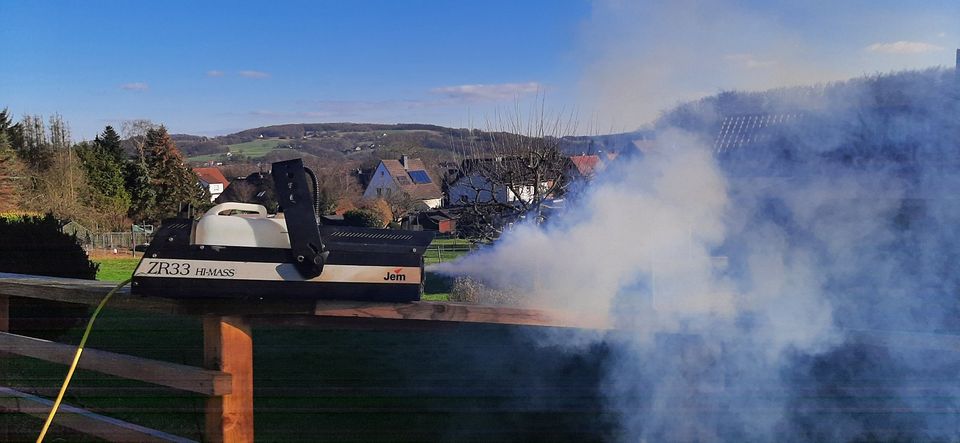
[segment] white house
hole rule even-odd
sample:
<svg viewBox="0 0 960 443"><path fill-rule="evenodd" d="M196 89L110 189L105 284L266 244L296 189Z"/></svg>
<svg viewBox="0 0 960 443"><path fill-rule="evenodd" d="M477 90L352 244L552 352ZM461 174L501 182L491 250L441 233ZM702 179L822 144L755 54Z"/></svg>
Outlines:
<svg viewBox="0 0 960 443"><path fill-rule="evenodd" d="M218 168L212 167L205 167L201 168L194 168L193 170L197 175L201 185L208 190L211 196L211 202L215 200L224 190L229 184L229 182Z"/></svg>
<svg viewBox="0 0 960 443"><path fill-rule="evenodd" d="M512 190L505 185L492 182L485 177L483 171L487 168L496 168L495 162L501 162L503 159L471 159L463 162L457 174L447 185L447 193L450 205L462 205L476 203L488 203L492 202L509 203L519 201L528 202L533 199L535 192L534 183L515 185ZM540 189L547 189L551 186L551 182L541 182Z"/></svg>
<svg viewBox="0 0 960 443"><path fill-rule="evenodd" d="M439 186L432 178L420 159L410 158L404 155L400 160L382 160L375 170L363 195L364 198L387 198L398 192L405 192L413 198L420 201L426 206L432 209L440 207L442 203L443 194Z"/></svg>

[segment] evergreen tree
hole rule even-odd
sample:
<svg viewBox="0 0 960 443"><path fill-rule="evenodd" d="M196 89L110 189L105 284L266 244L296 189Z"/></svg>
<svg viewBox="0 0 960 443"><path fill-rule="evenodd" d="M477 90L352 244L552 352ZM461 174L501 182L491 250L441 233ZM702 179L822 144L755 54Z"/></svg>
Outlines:
<svg viewBox="0 0 960 443"><path fill-rule="evenodd" d="M122 226L130 205L130 195L125 186L124 165L123 159L117 157L115 147L119 145L119 138L113 130L108 126L102 135L97 136L94 143L83 142L75 147L82 162L89 187L87 198L87 203L96 208L99 215L100 223L105 224L112 228L118 228Z"/></svg>
<svg viewBox="0 0 960 443"><path fill-rule="evenodd" d="M0 152L12 149L12 145L9 134L11 127L11 121L8 109L4 108L0 113Z"/></svg>
<svg viewBox="0 0 960 443"><path fill-rule="evenodd" d="M47 130L43 120L40 116L34 115L25 115L19 125L19 141L13 145L20 158L29 165L32 170L36 172L44 171L51 165L54 155L53 147L47 137Z"/></svg>
<svg viewBox="0 0 960 443"><path fill-rule="evenodd" d="M25 179L25 167L15 154L13 147L11 133L15 126L11 126L11 119L7 108L0 112L0 212L8 212L18 210L22 199Z"/></svg>
<svg viewBox="0 0 960 443"><path fill-rule="evenodd" d="M146 162L145 157L138 157L126 164L124 173L125 177L125 187L130 197L130 203L128 211L128 216L137 223L146 220L148 216L155 204L156 196L156 191L151 185L149 169Z"/></svg>
<svg viewBox="0 0 960 443"><path fill-rule="evenodd" d="M126 156L122 146L122 141L120 135L115 131L113 127L108 125L105 128L102 134L100 134L96 137L95 142L102 151L112 157L116 164L123 164Z"/></svg>
<svg viewBox="0 0 960 443"><path fill-rule="evenodd" d="M203 203L198 198L197 188L199 181L196 175L186 164L181 154L170 137L165 127L162 126L147 132L145 143L146 161L149 170L150 182L156 192L156 200L152 210L146 213L151 220L159 220L176 215L190 206L197 206Z"/></svg>

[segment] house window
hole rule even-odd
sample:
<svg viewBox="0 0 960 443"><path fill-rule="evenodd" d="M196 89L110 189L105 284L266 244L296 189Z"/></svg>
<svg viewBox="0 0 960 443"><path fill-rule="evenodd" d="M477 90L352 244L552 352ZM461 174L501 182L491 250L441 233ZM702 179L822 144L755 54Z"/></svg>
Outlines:
<svg viewBox="0 0 960 443"><path fill-rule="evenodd" d="M384 175L384 171L382 169L380 172L381 177L382 176Z"/></svg>
<svg viewBox="0 0 960 443"><path fill-rule="evenodd" d="M386 193L386 196L390 196L392 192L392 188L387 188L385 189Z"/></svg>
<svg viewBox="0 0 960 443"><path fill-rule="evenodd" d="M376 187L377 197L381 197L382 195L382 188L377 188Z"/></svg>

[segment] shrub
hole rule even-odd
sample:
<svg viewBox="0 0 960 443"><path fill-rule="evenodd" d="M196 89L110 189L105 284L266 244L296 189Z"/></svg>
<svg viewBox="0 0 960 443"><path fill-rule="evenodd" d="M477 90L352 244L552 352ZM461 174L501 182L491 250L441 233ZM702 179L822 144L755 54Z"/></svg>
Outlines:
<svg viewBox="0 0 960 443"><path fill-rule="evenodd" d="M0 217L0 272L87 279L95 279L98 265L89 259L75 237L61 232L59 221L49 214L45 216L19 215L8 215ZM55 338L84 319L88 311L88 307L36 299L12 297L9 304L10 328L12 332L44 338Z"/></svg>
<svg viewBox="0 0 960 443"><path fill-rule="evenodd" d="M85 279L95 279L98 268L97 264L89 260L86 253L74 237L61 232L59 221L49 214L45 216L15 215L0 218L0 272L4 272Z"/></svg>
<svg viewBox="0 0 960 443"><path fill-rule="evenodd" d="M374 210L366 208L362 208L348 211L343 214L345 224L351 226L377 228L381 228L384 226L384 222L379 213Z"/></svg>
<svg viewBox="0 0 960 443"><path fill-rule="evenodd" d="M455 302L498 305L517 304L519 299L516 293L507 290L493 289L474 279L469 277L457 277L454 282L449 294L449 300Z"/></svg>

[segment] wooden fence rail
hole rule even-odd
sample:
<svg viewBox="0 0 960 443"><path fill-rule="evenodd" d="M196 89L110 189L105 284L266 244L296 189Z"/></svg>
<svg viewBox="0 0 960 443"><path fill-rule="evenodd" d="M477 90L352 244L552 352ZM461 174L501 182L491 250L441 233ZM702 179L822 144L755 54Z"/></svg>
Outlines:
<svg viewBox="0 0 960 443"><path fill-rule="evenodd" d="M398 303L292 300L276 300L265 294L264 300L192 299L135 296L123 289L110 302L111 308L195 316L203 319L203 369L93 349L85 350L79 364L80 368L207 396L203 440L208 441L244 442L254 440L253 369L253 349L252 328L257 325L312 325L330 328L420 328L463 322L564 327L604 328L603 321L546 310L433 302ZM0 273L0 351L68 365L76 347L1 331L8 331L8 297L23 297L89 305L96 305L114 285L102 282ZM63 404L54 423L111 441L188 441L182 438ZM8 388L0 388L0 408L44 417L51 405L49 400Z"/></svg>

